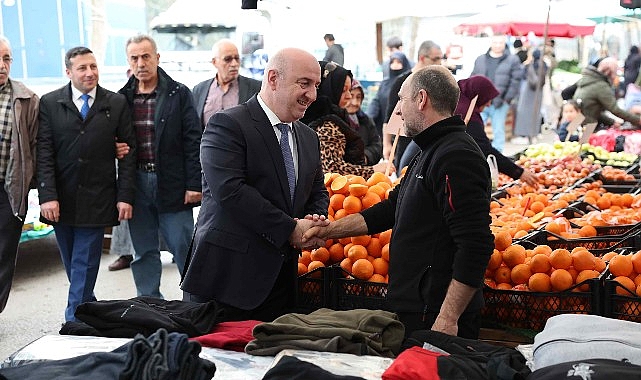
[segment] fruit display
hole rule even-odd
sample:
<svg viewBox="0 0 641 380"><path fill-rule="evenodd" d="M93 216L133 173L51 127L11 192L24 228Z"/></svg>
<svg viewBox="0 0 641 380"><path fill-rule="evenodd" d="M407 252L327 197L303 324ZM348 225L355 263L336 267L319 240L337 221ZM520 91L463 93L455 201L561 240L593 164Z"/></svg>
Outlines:
<svg viewBox="0 0 641 380"><path fill-rule="evenodd" d="M328 239L325 246L311 251L306 250L301 253L298 262L298 275L302 275L322 266L338 265L355 278L367 281L381 283L387 283L388 279L389 253L389 244L391 236L391 229L377 234L344 238L335 240ZM376 172L366 180L362 176L350 175L343 176L335 173L329 173L325 175L325 185L330 195L330 201L328 211L328 217L330 221L337 220L351 214L357 213L374 205L387 198L389 193L395 184L389 177L382 173Z"/></svg>
<svg viewBox="0 0 641 380"><path fill-rule="evenodd" d="M583 144L580 151L582 155L587 157L596 164L610 165L613 166L625 167L629 166L638 160L638 156L636 154L625 152L610 152L606 149L600 146L593 146L589 144Z"/></svg>

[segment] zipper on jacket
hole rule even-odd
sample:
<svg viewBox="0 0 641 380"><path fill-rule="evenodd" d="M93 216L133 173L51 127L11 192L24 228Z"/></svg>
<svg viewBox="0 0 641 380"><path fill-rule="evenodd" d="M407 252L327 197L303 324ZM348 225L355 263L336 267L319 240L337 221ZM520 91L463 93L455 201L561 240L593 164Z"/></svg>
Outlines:
<svg viewBox="0 0 641 380"><path fill-rule="evenodd" d="M450 176L446 174L445 179L446 185L445 189L445 193L447 196L449 205L452 212L455 212L455 209L453 203L451 187L449 177Z"/></svg>

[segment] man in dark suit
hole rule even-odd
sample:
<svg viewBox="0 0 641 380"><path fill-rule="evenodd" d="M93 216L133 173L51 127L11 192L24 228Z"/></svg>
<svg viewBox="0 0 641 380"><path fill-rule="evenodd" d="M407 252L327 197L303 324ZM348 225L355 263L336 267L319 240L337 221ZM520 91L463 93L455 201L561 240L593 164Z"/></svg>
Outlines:
<svg viewBox="0 0 641 380"><path fill-rule="evenodd" d="M201 160L203 171L203 197L190 259L182 284L185 301L205 302L216 299L225 309L227 319L255 319L267 321L292 310L294 305L297 264L302 233L314 224L324 224L328 206L328 194L324 186L318 138L315 132L299 121L308 107L316 98L316 88L320 83L320 67L314 56L300 49L286 48L276 53L269 61L260 93L242 105L213 114L203 134L201 146ZM302 248L323 245L324 241L317 241Z"/></svg>
<svg viewBox="0 0 641 380"><path fill-rule="evenodd" d="M212 63L216 69L216 75L212 78L199 83L193 89L194 102L196 109L200 116L203 128L207 125L207 122L213 113L235 106L246 101L259 91L261 86L260 81L239 75L240 61L240 57L236 46L231 40L223 39L215 43L212 49L213 56Z"/></svg>
<svg viewBox="0 0 641 380"><path fill-rule="evenodd" d="M74 47L67 52L65 58L66 71L71 83L45 95L41 98L37 147L37 172L40 207L43 221L54 225L57 243L70 285L65 316L65 321L75 321L75 309L81 303L97 300L93 292L99 268L105 227L116 225L119 220L131 219L135 194L135 152L136 140L130 110L123 95L117 94L98 86L99 74L95 57L91 50L85 47ZM116 139L129 145L132 153L119 160L117 170L115 162L116 150L114 143Z"/></svg>

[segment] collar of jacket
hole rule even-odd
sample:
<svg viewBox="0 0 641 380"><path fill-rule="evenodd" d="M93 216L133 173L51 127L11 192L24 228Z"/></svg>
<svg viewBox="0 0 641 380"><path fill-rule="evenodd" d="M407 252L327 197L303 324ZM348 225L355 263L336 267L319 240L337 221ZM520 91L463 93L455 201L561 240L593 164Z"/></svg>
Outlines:
<svg viewBox="0 0 641 380"><path fill-rule="evenodd" d="M158 79L158 83L156 89L157 94L161 94L164 93L165 89L177 87L177 83L159 66L157 68ZM134 75L131 75L128 81L123 88L129 95L133 100L133 94L135 94L136 87L138 82Z"/></svg>
<svg viewBox="0 0 641 380"><path fill-rule="evenodd" d="M602 73L598 71L598 69L592 66L588 66L583 69L581 73L588 78L585 79L581 78L579 81L578 86L585 84L587 84L583 82L591 82L591 80L586 80L589 78L592 78L592 80L604 81L608 83L609 84L611 83L609 78Z"/></svg>
<svg viewBox="0 0 641 380"><path fill-rule="evenodd" d="M12 96L14 98L30 98L32 97L34 93L27 88L23 83L18 81L12 80L8 77L8 81L11 86Z"/></svg>
<svg viewBox="0 0 641 380"><path fill-rule="evenodd" d="M423 150L432 143L444 135L457 131L466 132L466 127L462 119L459 115L455 115L442 120L441 120L427 128L416 136L415 135L414 140L419 146Z"/></svg>

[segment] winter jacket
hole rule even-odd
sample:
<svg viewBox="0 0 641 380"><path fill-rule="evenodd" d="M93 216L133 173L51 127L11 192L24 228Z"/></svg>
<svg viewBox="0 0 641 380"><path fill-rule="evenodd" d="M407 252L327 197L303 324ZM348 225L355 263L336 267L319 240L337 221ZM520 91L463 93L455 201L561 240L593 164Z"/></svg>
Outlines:
<svg viewBox="0 0 641 380"><path fill-rule="evenodd" d="M473 139L467 133L463 120L458 115L436 122L413 139L422 149L410 165L400 184L394 188L388 199L362 212L370 235L393 227L390 248L390 263L387 305L393 312L438 313L452 278L471 287L480 288L488 261L494 247L493 238L489 228L490 223L489 208L491 188L490 174L486 159ZM467 312L478 312L483 302L480 290L467 308Z"/></svg>
<svg viewBox="0 0 641 380"><path fill-rule="evenodd" d="M490 78L500 94L494 99L492 104L499 108L504 102L511 103L519 94L522 75L522 66L518 57L511 54L506 50L500 60L494 76L494 78ZM479 75L488 76L487 69L487 64L490 58L489 52L478 57L475 62L474 67L470 76Z"/></svg>
<svg viewBox="0 0 641 380"><path fill-rule="evenodd" d="M202 130L199 117L195 109L191 92L186 86L174 80L158 66L158 76L157 95L154 120L155 132L155 149L156 169L158 188L157 196L159 212L176 212L192 208L198 204L183 204L186 190L198 192L202 192L200 157L200 145ZM129 105L132 110L137 81L132 75L128 82L119 92L125 95Z"/></svg>
<svg viewBox="0 0 641 380"><path fill-rule="evenodd" d="M630 122L637 127L640 123L640 117L619 108L617 102L612 85L607 77L592 66L588 66L582 70L582 77L577 83L577 89L573 97L575 99L581 99L581 104L582 112L585 117L585 123L591 123L603 120L605 124L610 125L614 123L612 119L602 114L605 111L609 111L616 116Z"/></svg>
<svg viewBox="0 0 641 380"><path fill-rule="evenodd" d="M118 217L117 202L123 202L133 205L135 197L135 152L136 140L130 112L124 97L98 86L95 100L85 120L83 120L77 107L72 100L71 82L63 87L44 95L40 103L40 121L37 148L37 165L38 187L40 204L50 201L57 200L60 206L60 223L81 227L97 227L118 225ZM125 142L134 150L118 162L118 176L116 179L116 154L115 139L121 142ZM41 218L43 222L54 224L53 222Z"/></svg>
<svg viewBox="0 0 641 380"><path fill-rule="evenodd" d="M9 83L12 88L11 105L13 118L12 122L13 134L11 145L9 166L5 175L4 188L8 195L13 214L23 220L27 211L27 196L32 179L35 175L36 161L36 140L38 129L39 97L26 87L23 83L9 79Z"/></svg>

